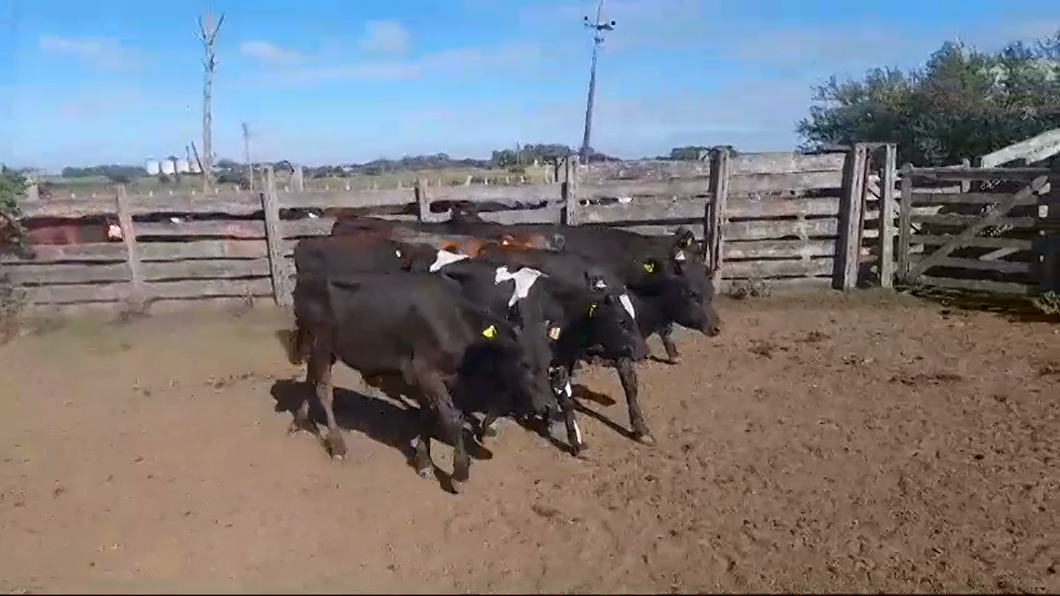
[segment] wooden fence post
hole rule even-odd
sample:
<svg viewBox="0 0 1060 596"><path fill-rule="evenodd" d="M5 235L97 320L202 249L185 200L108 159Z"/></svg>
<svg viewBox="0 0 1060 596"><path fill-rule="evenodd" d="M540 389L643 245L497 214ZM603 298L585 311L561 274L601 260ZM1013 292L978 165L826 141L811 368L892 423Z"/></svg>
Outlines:
<svg viewBox="0 0 1060 596"><path fill-rule="evenodd" d="M147 294L138 252L136 233L132 215L128 205L128 198L125 185L118 185L116 189L116 209L123 240L126 251L126 261L129 269L131 290L130 298L137 307L141 308L146 304Z"/></svg>
<svg viewBox="0 0 1060 596"><path fill-rule="evenodd" d="M578 210L579 206L577 197L578 173L578 163L576 158L569 156L563 159L563 176L562 191L565 204L564 207L564 224L570 226L578 225Z"/></svg>
<svg viewBox="0 0 1060 596"><path fill-rule="evenodd" d="M730 153L727 148L714 149L711 154L710 179L710 189L711 199L707 205L704 231L705 239L709 248L709 262L716 291L724 260L723 256L724 246L724 229L727 222L727 202L730 174Z"/></svg>
<svg viewBox="0 0 1060 596"><path fill-rule="evenodd" d="M294 191L304 191L304 173L303 166L297 164L293 169L291 184Z"/></svg>
<svg viewBox="0 0 1060 596"><path fill-rule="evenodd" d="M418 221L422 223L431 221L430 200L427 190L427 180L420 178L415 181L414 191L418 208Z"/></svg>
<svg viewBox="0 0 1060 596"><path fill-rule="evenodd" d="M881 179L880 212L878 264L879 283L882 288L892 288L894 283L895 266L894 255L895 231L895 187L897 180L897 168L896 164L897 148L895 144L889 142L885 147L884 166Z"/></svg>
<svg viewBox="0 0 1060 596"><path fill-rule="evenodd" d="M913 187L912 174L913 164L905 163L902 168L901 187L901 200L899 206L900 211L898 229L897 266L896 275L899 281L905 282L907 274L910 268L910 258L912 234L911 222L912 208L912 191Z"/></svg>
<svg viewBox="0 0 1060 596"><path fill-rule="evenodd" d="M839 217L840 223L835 272L839 287L845 291L853 290L857 285L861 254L860 240L863 223L865 178L868 155L868 146L863 143L857 143L848 153L845 164Z"/></svg>
<svg viewBox="0 0 1060 596"><path fill-rule="evenodd" d="M1039 199L1039 224L1042 237L1040 292L1060 292L1060 159L1053 159L1050 174L1049 184L1050 192L1042 194ZM1042 207L1046 208L1045 213L1041 215Z"/></svg>
<svg viewBox="0 0 1060 596"><path fill-rule="evenodd" d="M276 192L274 172L272 166L264 166L265 188L261 194L261 198L265 224L265 232L274 300L278 306L289 307L292 303L292 290L286 260L283 254L283 246L284 242L278 197Z"/></svg>

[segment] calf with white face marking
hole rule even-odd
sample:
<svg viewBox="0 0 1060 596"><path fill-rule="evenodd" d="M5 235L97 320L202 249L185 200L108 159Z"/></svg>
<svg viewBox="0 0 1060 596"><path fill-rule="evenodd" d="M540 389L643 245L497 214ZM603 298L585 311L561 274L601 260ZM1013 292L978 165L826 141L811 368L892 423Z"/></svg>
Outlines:
<svg viewBox="0 0 1060 596"><path fill-rule="evenodd" d="M569 379L577 361L593 353L612 362L619 376L628 405L633 438L649 444L654 442L646 423L638 400L638 381L633 362L644 358L646 353L645 342L636 320L637 315L633 301L616 276L576 255L537 250L522 250L493 245L479 253L481 259L514 265L534 267L550 276L543 281L548 292L562 308L566 324L559 341L554 342L554 364L562 368ZM568 389L559 396L561 408L573 408L573 400ZM578 439L572 449L577 454L582 446ZM578 430L568 426L568 435Z"/></svg>

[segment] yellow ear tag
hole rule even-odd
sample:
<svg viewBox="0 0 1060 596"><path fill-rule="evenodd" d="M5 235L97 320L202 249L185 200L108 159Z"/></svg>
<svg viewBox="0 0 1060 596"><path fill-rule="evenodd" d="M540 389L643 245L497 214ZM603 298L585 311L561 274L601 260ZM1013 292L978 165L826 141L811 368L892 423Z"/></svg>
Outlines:
<svg viewBox="0 0 1060 596"><path fill-rule="evenodd" d="M690 238L686 240L685 245L687 248L691 248L694 244L694 239Z"/></svg>
<svg viewBox="0 0 1060 596"><path fill-rule="evenodd" d="M559 339L562 330L558 327L552 327L548 334L551 340L555 341Z"/></svg>
<svg viewBox="0 0 1060 596"><path fill-rule="evenodd" d="M594 315L597 308L597 306L595 303L590 305L588 313L590 317Z"/></svg>
<svg viewBox="0 0 1060 596"><path fill-rule="evenodd" d="M645 263L644 262L643 267L646 272L651 273L654 271L655 267L654 263L650 263Z"/></svg>
<svg viewBox="0 0 1060 596"><path fill-rule="evenodd" d="M496 328L494 325L490 325L490 326L483 330L482 333L483 336L488 339L494 339L496 335Z"/></svg>

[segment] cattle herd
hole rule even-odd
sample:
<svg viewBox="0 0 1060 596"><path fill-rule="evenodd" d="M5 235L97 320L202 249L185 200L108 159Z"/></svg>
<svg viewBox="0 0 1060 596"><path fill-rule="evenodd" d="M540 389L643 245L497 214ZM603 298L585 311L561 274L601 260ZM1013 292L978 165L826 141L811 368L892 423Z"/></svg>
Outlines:
<svg viewBox="0 0 1060 596"><path fill-rule="evenodd" d="M337 360L359 372L367 383L418 403L419 421L414 460L421 476L434 474L429 442L435 431L454 446L452 487L455 492L469 479L470 460L464 430L470 425L475 442L495 435L497 418L507 416L543 433L550 433L552 423L562 421L571 453L578 457L584 446L576 418L570 380L580 362L599 359L617 369L628 405L632 438L649 445L655 443L638 401L638 382L633 362L647 357L646 337L659 334L670 365L679 359L671 335L675 324L712 336L719 332L719 318L713 306L714 289L706 245L685 228L663 238L597 225L570 227L551 224L502 225L482 220L475 212L457 210L447 223L405 223L339 213L329 236L301 239L293 251L296 276L293 298L295 325L287 348L292 364L307 363L306 381L323 407L328 431L323 440L333 458L342 459L347 451L332 406L332 368ZM309 403L304 395L290 430L317 431L309 419Z"/></svg>

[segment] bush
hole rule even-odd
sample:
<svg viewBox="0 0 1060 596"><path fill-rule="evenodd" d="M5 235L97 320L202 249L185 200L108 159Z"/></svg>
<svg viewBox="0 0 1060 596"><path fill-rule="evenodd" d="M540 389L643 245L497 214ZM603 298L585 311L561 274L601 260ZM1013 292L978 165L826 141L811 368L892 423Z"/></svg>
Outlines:
<svg viewBox="0 0 1060 596"><path fill-rule="evenodd" d="M26 181L22 174L0 167L0 253L21 252L26 249L25 231L19 220L21 213L18 204L26 189ZM0 269L0 344L5 343L14 337L18 330L18 318L24 303L22 291L11 284L6 272Z"/></svg>

